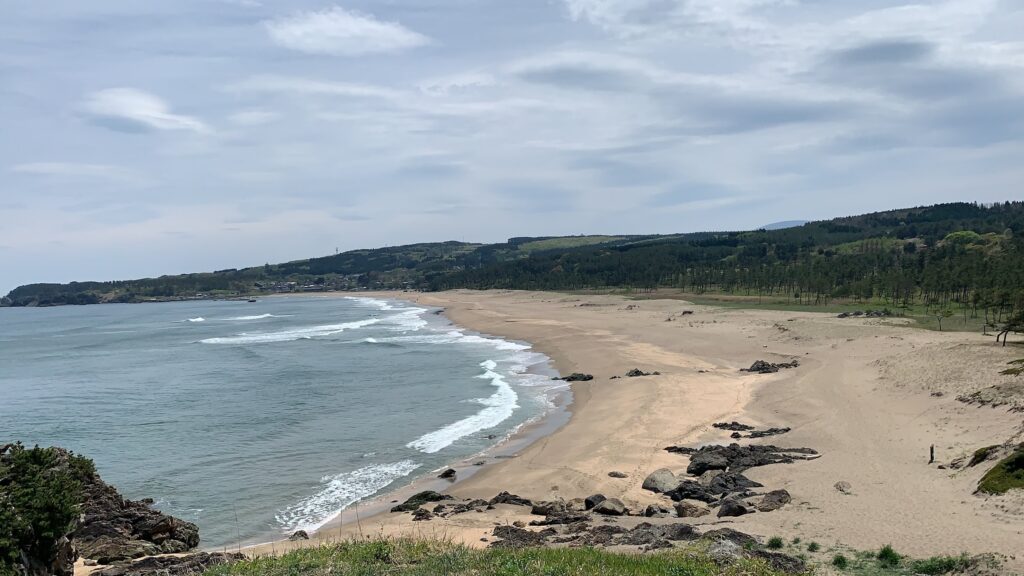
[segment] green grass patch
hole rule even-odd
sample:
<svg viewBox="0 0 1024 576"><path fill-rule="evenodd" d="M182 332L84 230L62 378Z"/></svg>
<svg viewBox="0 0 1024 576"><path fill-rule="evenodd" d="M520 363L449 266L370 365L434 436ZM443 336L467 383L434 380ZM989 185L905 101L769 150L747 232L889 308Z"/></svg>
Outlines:
<svg viewBox="0 0 1024 576"><path fill-rule="evenodd" d="M938 556L923 560L919 560L911 562L911 569L916 574L923 574L931 576L937 576L951 573L964 571L972 566L975 562L968 556L965 554L956 557L950 556Z"/></svg>
<svg viewBox="0 0 1024 576"><path fill-rule="evenodd" d="M847 568L849 564L849 561L845 555L841 554L834 555L831 563L835 567L841 570L843 570Z"/></svg>
<svg viewBox="0 0 1024 576"><path fill-rule="evenodd" d="M1012 489L1024 489L1024 444L1020 444L1010 455L999 462L980 480L978 488L979 492L990 494L1003 494Z"/></svg>
<svg viewBox="0 0 1024 576"><path fill-rule="evenodd" d="M781 576L762 561L744 560L725 567L719 566L697 548L649 554L624 554L589 548L472 549L453 543L402 539L343 543L302 549L277 557L264 557L212 568L205 576L346 576L350 575L429 576L445 575L500 576L587 576L595 574L609 574L635 576Z"/></svg>
<svg viewBox="0 0 1024 576"><path fill-rule="evenodd" d="M775 536L770 538L767 543L767 547L770 549L779 549L783 548L784 544L782 537Z"/></svg>
<svg viewBox="0 0 1024 576"><path fill-rule="evenodd" d="M817 552L820 550L820 545L816 542L812 542L808 545L807 550L812 553Z"/></svg>

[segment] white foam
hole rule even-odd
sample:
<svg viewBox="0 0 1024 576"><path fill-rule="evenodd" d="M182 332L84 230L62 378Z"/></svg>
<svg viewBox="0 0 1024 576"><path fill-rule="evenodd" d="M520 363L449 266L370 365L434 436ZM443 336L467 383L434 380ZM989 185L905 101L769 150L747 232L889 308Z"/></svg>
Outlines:
<svg viewBox="0 0 1024 576"><path fill-rule="evenodd" d="M229 337L208 338L199 342L206 344L247 344L284 342L330 336L349 330L360 328L378 323L379 319L374 318L344 323L296 328L276 332L260 333L243 333Z"/></svg>
<svg viewBox="0 0 1024 576"><path fill-rule="evenodd" d="M320 528L333 517L352 504L375 494L399 479L408 475L422 465L408 459L397 463L371 465L356 470L322 478L323 487L319 492L276 514L276 518L285 532L300 530L314 531Z"/></svg>
<svg viewBox="0 0 1024 576"><path fill-rule="evenodd" d="M388 325L393 330L405 332L413 332L418 331L426 327L429 323L421 316L428 311L423 308L401 308L399 313L383 318L382 322Z"/></svg>
<svg viewBox="0 0 1024 576"><path fill-rule="evenodd" d="M205 318L199 317L195 318L191 318L186 321L189 322L194 323L205 322Z"/></svg>
<svg viewBox="0 0 1024 576"><path fill-rule="evenodd" d="M349 296L344 298L370 307L371 306L383 311L388 311L396 309L392 304L384 300L366 297L355 297Z"/></svg>
<svg viewBox="0 0 1024 576"><path fill-rule="evenodd" d="M229 318L226 320L237 321L248 321L265 319L272 318L276 318L289 317L287 316L280 316L268 313L267 314Z"/></svg>
<svg viewBox="0 0 1024 576"><path fill-rule="evenodd" d="M518 396L501 375L494 371L497 366L496 362L489 360L480 363L486 371L478 378L489 379L498 389L491 397L476 400L486 407L477 413L433 432L423 435L406 446L430 454L435 453L449 446L458 440L475 433L492 428L511 417L518 406Z"/></svg>

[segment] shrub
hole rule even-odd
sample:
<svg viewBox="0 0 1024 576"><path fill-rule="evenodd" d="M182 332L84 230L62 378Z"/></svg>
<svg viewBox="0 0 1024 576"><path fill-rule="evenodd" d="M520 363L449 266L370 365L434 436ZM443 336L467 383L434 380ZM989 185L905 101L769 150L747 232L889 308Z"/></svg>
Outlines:
<svg viewBox="0 0 1024 576"><path fill-rule="evenodd" d="M891 545L886 545L877 553L876 558L883 567L895 567L899 565L902 557L893 549Z"/></svg>
<svg viewBox="0 0 1024 576"><path fill-rule="evenodd" d="M808 546L807 548L809 552L816 552L820 550L820 545L816 542L811 542Z"/></svg>
<svg viewBox="0 0 1024 576"><path fill-rule="evenodd" d="M783 541L781 537L776 536L772 537L768 540L767 547L770 549L781 549L784 545Z"/></svg>
<svg viewBox="0 0 1024 576"><path fill-rule="evenodd" d="M23 553L27 558L47 564L55 558L57 541L73 529L81 498L81 485L78 479L95 471L90 460L50 448L38 448L26 449L19 443L0 447L0 574L10 573L20 562Z"/></svg>
<svg viewBox="0 0 1024 576"><path fill-rule="evenodd" d="M793 544L795 545L800 544L801 540L801 538L799 537L795 537L792 541Z"/></svg>
<svg viewBox="0 0 1024 576"><path fill-rule="evenodd" d="M832 565L839 569L843 569L847 568L848 564L848 559L842 554L836 554L832 560Z"/></svg>
<svg viewBox="0 0 1024 576"><path fill-rule="evenodd" d="M912 569L915 574L923 574L931 576L937 576L950 573L963 571L971 567L973 563L968 555L964 554L958 557L944 556L938 556L923 560L917 560L912 563Z"/></svg>

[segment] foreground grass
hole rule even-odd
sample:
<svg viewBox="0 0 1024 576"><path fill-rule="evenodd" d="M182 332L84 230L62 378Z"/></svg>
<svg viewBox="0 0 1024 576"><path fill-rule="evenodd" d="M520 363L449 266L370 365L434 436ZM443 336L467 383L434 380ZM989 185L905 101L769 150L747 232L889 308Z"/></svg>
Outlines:
<svg viewBox="0 0 1024 576"><path fill-rule="evenodd" d="M443 542L415 540L378 540L327 545L294 551L279 557L264 557L211 569L205 576L302 576L379 575L409 576L462 575L485 576L584 576L600 574L636 576L782 576L760 560L743 560L726 567L720 567L698 548L646 554L619 554L591 548L470 549L464 546Z"/></svg>

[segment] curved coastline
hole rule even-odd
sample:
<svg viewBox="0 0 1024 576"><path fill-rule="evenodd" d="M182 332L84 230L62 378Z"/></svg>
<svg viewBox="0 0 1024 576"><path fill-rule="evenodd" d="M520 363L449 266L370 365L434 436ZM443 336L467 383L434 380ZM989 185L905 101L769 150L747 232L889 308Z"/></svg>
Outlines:
<svg viewBox="0 0 1024 576"><path fill-rule="evenodd" d="M426 490L445 492L453 491L485 469L493 468L566 425L570 421L574 395L572 383L547 389L544 394L550 406L542 412L521 423L496 440L494 444L469 456L448 462L443 466L414 475L410 481L349 505L324 521L320 527L310 533L314 541L330 538L334 532L343 534L351 527L358 529L360 523L388 513L395 501L401 501L415 493ZM528 366L524 373L554 378L559 375L554 358L528 341L476 330L453 320L445 308L423 303L405 293L379 292L327 292L312 294L301 294L297 296L315 298L362 298L438 308L437 313L443 316L465 335L526 346L530 352L543 356L541 360ZM244 551L262 551L267 547L289 543L287 535L278 532L275 538L268 539L266 535L253 537L229 547L207 548L211 552L234 548ZM450 468L457 472L454 480L437 478L438 473ZM291 294L281 294L270 298L296 296Z"/></svg>

